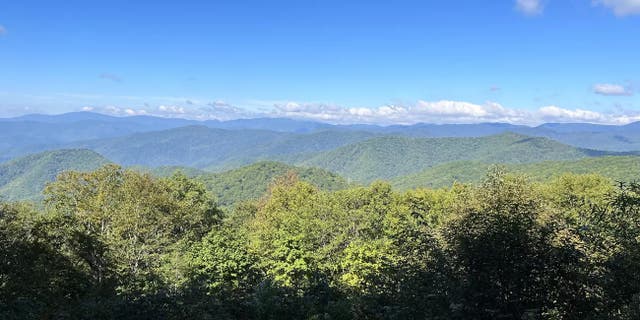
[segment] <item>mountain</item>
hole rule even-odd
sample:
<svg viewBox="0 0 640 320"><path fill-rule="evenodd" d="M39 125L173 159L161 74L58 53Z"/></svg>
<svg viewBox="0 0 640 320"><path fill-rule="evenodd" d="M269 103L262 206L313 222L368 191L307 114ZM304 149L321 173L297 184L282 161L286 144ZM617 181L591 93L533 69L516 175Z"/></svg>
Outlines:
<svg viewBox="0 0 640 320"><path fill-rule="evenodd" d="M640 180L640 156L607 156L595 158L586 158L574 161L548 161L525 164L511 164L505 165L508 171L525 174L535 180L540 181L548 180L555 176L565 173L584 174L594 173L608 177L616 181L633 181ZM482 180L491 164L474 161L457 161L434 166L418 173L395 178L391 181L393 186L399 189L404 190L420 187L436 188L449 186L455 182L470 183L477 183Z"/></svg>
<svg viewBox="0 0 640 320"><path fill-rule="evenodd" d="M207 121L203 123L208 127L213 128L233 130L265 130L281 132L302 133L308 133L320 130L332 129L332 128L336 127L330 124L318 122L301 120L297 120L285 118L255 118L251 119L240 119L225 121Z"/></svg>
<svg viewBox="0 0 640 320"><path fill-rule="evenodd" d="M26 154L62 148L74 147L73 142L120 138L138 133L161 131L191 126L203 126L207 128L240 131L267 131L292 134L308 134L326 131L367 133L371 135L388 135L425 138L450 137L481 137L511 132L531 136L548 138L577 147L600 150L615 151L633 151L640 150L640 122L621 126L580 123L549 123L534 127L501 123L451 124L436 124L420 123L412 125L398 125L384 126L363 124L335 125L313 121L279 118L267 118L239 119L227 121L209 120L203 121L147 116L118 117L89 112L75 112L57 115L46 115L34 114L14 118L0 119L0 162Z"/></svg>
<svg viewBox="0 0 640 320"><path fill-rule="evenodd" d="M34 200L41 199L41 192L47 183L54 180L59 173L69 170L84 171L90 171L110 162L110 161L93 151L80 149L73 149L69 150L62 150L50 151L31 155L0 164L0 197L4 200Z"/></svg>
<svg viewBox="0 0 640 320"><path fill-rule="evenodd" d="M308 182L323 190L336 190L348 188L349 184L345 179L333 173L317 168L305 168L292 166L281 163L268 161L264 161L247 166L225 172L200 175L197 177L206 183L207 189L213 192L217 197L218 203L223 206L228 206L246 200L259 198L266 192L269 185L273 182L275 178L282 176L290 172L296 173L300 180Z"/></svg>
<svg viewBox="0 0 640 320"><path fill-rule="evenodd" d="M317 154L301 162L302 165L323 168L359 182L370 182L377 179L389 179L418 172L430 167L447 162L465 160L471 160L491 163L495 162L506 163L528 163L549 160L571 160L595 156L602 156L610 153L576 148L545 138L525 136L511 133L477 138L411 138L395 136L384 136L371 139Z"/></svg>
<svg viewBox="0 0 640 320"><path fill-rule="evenodd" d="M165 166L187 166L201 168L211 164L223 162L248 153L260 154L262 149L278 140L285 138L286 134L268 131L232 130L211 129L204 126L189 126L174 129L134 134L116 138L95 140L72 144L75 147L91 149L124 166L138 165L150 167Z"/></svg>
<svg viewBox="0 0 640 320"><path fill-rule="evenodd" d="M228 170L264 160L278 161L301 166L323 168L359 182L366 183L376 179L389 179L418 172L432 166L452 161L469 160L485 162L522 163L550 160L572 160L588 157L616 154L573 147L546 138L532 137L511 133L475 138L414 138L402 136L392 136L368 132L328 130L305 134L259 130L231 130L215 129L202 126L190 126L161 131L141 133L115 138L90 141L73 144L69 146L93 150L124 166L160 167L165 166L184 166L213 171Z"/></svg>
<svg viewBox="0 0 640 320"><path fill-rule="evenodd" d="M478 137L501 134L508 132L519 132L528 136L527 130L533 129L527 126L502 123L488 123L466 124L434 124L418 123L418 124L406 126L400 125L394 125L382 128L384 133L414 137Z"/></svg>
<svg viewBox="0 0 640 320"><path fill-rule="evenodd" d="M59 115L29 115L16 118L0 119L0 161L5 161L15 157L42 151L63 148L70 143L87 140L108 138L121 136L139 132L146 132L181 127L193 123L193 121L178 119L170 119L151 117L114 117L88 112L78 112Z"/></svg>
<svg viewBox="0 0 640 320"><path fill-rule="evenodd" d="M626 125L604 125L584 123L548 123L533 127L501 123L453 124L430 124L421 123L413 125L397 125L385 127L368 127L360 130L413 137L480 137L511 132L531 136L548 138L577 147L591 149L622 152L640 150L640 123L633 123Z"/></svg>
<svg viewBox="0 0 640 320"><path fill-rule="evenodd" d="M617 151L619 152L640 150L640 126L636 123L622 126L609 126L582 124L546 124L536 128L532 133L532 135L542 136L575 146L586 148L610 151ZM541 131L541 128L554 128L551 130Z"/></svg>
<svg viewBox="0 0 640 320"><path fill-rule="evenodd" d="M331 151L314 154L301 164L308 166L313 163L319 166L332 167L346 177L367 183L375 179L388 179L398 189L450 186L454 181L475 183L480 181L492 163L506 163L508 170L524 173L537 180L545 180L560 173L598 173L616 180L625 181L640 179L640 156L609 156L605 153L569 147L547 139L526 137L514 134L505 134L482 138L445 138L421 139L401 137L379 137L342 147ZM178 170L192 177L202 180L223 206L229 206L240 201L257 198L263 194L273 179L289 172L295 172L301 180L307 181L325 190L334 190L346 188L351 184L344 178L330 171L313 167L300 167L272 161L261 161L251 165L217 173L213 173L189 167L173 166L150 168L138 166L129 168L159 176L168 176ZM96 152L84 149L66 149L35 154L0 164L0 197L6 200L41 200L41 190L60 173L67 170L89 171L111 162ZM568 161L542 161L550 159L575 159L580 160ZM469 159L464 162L456 159ZM410 172L404 176L401 172Z"/></svg>
<svg viewBox="0 0 640 320"><path fill-rule="evenodd" d="M156 168L130 167L131 169L152 174L159 177L168 176L177 171L181 171L189 176L203 181L209 190L216 195L220 205L228 206L241 201L258 198L265 193L269 184L276 178L291 172L296 173L299 179L311 183L324 190L335 190L347 188L349 184L345 179L335 174L322 169L296 167L282 163L265 161L255 163L251 165L219 173L213 173L187 167L160 167ZM57 175L65 171L90 171L112 162L99 154L90 150L82 149L63 149L61 150L49 151L31 155L0 164L0 199L11 201L33 200L38 201L42 199L42 191L47 183L53 181Z"/></svg>
<svg viewBox="0 0 640 320"><path fill-rule="evenodd" d="M93 150L122 165L129 166L135 165L151 167L166 166L187 166L217 171L239 167L261 160L279 160L292 162L296 159L307 157L306 154L330 150L351 143L364 140L376 136L371 133L344 131L323 131L307 134L299 134L261 130L227 130L210 128L203 126L189 126L169 130L141 133L115 138L80 142L68 145L77 148L85 148Z"/></svg>

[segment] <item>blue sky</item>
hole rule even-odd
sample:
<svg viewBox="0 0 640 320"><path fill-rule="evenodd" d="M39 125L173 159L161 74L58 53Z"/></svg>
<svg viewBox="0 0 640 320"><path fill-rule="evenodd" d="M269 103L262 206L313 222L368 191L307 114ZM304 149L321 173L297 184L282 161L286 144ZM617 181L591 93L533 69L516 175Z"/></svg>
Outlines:
<svg viewBox="0 0 640 320"><path fill-rule="evenodd" d="M340 122L388 123L505 121L517 123L576 122L623 123L640 120L640 11L640 0L554 0L346 1L33 1L25 0L0 3L0 116L90 110L118 115L141 114L195 118L228 118L263 116L282 116Z"/></svg>

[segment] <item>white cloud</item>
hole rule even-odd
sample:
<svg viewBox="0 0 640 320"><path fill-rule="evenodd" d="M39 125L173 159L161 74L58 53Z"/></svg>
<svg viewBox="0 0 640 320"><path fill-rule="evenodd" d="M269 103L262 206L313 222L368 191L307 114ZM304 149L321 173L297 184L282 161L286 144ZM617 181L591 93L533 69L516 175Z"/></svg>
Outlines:
<svg viewBox="0 0 640 320"><path fill-rule="evenodd" d="M554 106L547 106L539 109L538 112L540 122L583 122L605 124L614 124L618 125L632 123L630 122L640 121L640 112L632 110L627 110L621 109L614 113L605 113L580 109L572 109L574 110L565 109Z"/></svg>
<svg viewBox="0 0 640 320"><path fill-rule="evenodd" d="M110 105L107 106L85 106L81 108L82 111L91 112L101 113L116 116L129 116L150 115L154 115L145 109L139 108L133 108L121 107Z"/></svg>
<svg viewBox="0 0 640 320"><path fill-rule="evenodd" d="M542 13L544 9L544 5L542 1L543 0L516 0L516 9L524 14L532 16L541 14Z"/></svg>
<svg viewBox="0 0 640 320"><path fill-rule="evenodd" d="M633 94L631 89L620 85L612 84L597 84L593 86L593 92L597 94L609 96L629 96Z"/></svg>
<svg viewBox="0 0 640 320"><path fill-rule="evenodd" d="M168 106L162 105L158 107L158 111L160 111L160 113L169 114L180 115L184 115L186 112L184 107L174 106Z"/></svg>
<svg viewBox="0 0 640 320"><path fill-rule="evenodd" d="M269 116L315 120L341 124L363 123L387 125L392 124L439 123L469 123L498 122L531 125L535 125L547 122L582 122L608 124L624 124L640 120L640 112L619 110L615 113L605 113L582 109L566 109L555 106L545 106L535 110L528 110L505 107L495 102L487 102L483 104L477 104L461 101L420 101L406 106L388 105L375 108L356 107L350 108L324 104L291 102L276 104Z"/></svg>
<svg viewBox="0 0 640 320"><path fill-rule="evenodd" d="M430 102L421 100L410 106L388 105L375 108L357 107L349 108L326 104L289 102L274 105L272 116L300 118L326 121L334 123L365 123L388 124L410 124L420 122L443 123L476 122L524 122L527 118L524 112L505 108L499 104L492 102L488 102L482 105L467 102L442 100Z"/></svg>
<svg viewBox="0 0 640 320"><path fill-rule="evenodd" d="M556 106L546 106L538 109L538 113L542 119L546 120L566 122L567 121L592 122L607 122L606 117L602 114L598 112L580 109L576 109L572 110L560 108Z"/></svg>
<svg viewBox="0 0 640 320"><path fill-rule="evenodd" d="M614 14L618 16L626 16L631 15L640 14L640 0L595 0L592 2L596 5L599 5L613 10Z"/></svg>
<svg viewBox="0 0 640 320"><path fill-rule="evenodd" d="M495 102L487 102L480 104L470 102L449 100L431 101L420 100L414 103L399 105L385 105L378 107L348 107L331 104L298 102L294 101L274 103L264 111L255 112L232 105L222 100L218 100L204 105L160 105L155 107L146 103L142 108L111 106L98 107L94 106L86 106L81 110L97 112L118 116L145 115L172 118L180 118L196 120L229 120L241 118L272 117L281 117L317 121L338 124L374 124L383 125L400 124L409 125L419 123L506 123L530 125L536 125L547 122L583 122L605 124L624 124L640 120L640 112L618 107L613 111L601 112L583 109L566 109L554 105L544 106L534 110L507 107Z"/></svg>
<svg viewBox="0 0 640 320"><path fill-rule="evenodd" d="M482 106L466 102L450 101L441 101L433 102L419 101L415 109L420 113L438 116L462 116L483 117L488 115L488 111Z"/></svg>
<svg viewBox="0 0 640 320"><path fill-rule="evenodd" d="M4 26L0 25L0 36L3 35L4 35L8 33L7 29Z"/></svg>
<svg viewBox="0 0 640 320"><path fill-rule="evenodd" d="M83 111L89 111L107 114L117 116L124 116L145 115L169 118L180 118L198 120L228 120L240 118L247 118L259 116L258 114L239 108L220 100L203 105L197 105L197 100L189 100L193 103L183 106L174 104L160 105L155 107L148 103L144 103L142 108L111 106L85 106L80 109Z"/></svg>
<svg viewBox="0 0 640 320"><path fill-rule="evenodd" d="M146 110L142 109L132 109L128 108L124 110L125 114L130 116L141 115L146 115L148 114Z"/></svg>

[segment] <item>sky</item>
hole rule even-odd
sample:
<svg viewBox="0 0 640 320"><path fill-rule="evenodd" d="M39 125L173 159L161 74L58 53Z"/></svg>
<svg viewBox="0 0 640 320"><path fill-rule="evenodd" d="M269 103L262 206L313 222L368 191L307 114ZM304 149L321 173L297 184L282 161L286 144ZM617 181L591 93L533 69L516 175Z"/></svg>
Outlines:
<svg viewBox="0 0 640 320"><path fill-rule="evenodd" d="M140 114L197 119L228 119L254 117L289 117L341 123L407 124L420 122L445 123L504 122L528 124L547 122L582 122L622 124L640 120L640 0L563 0L333 1L240 1L37 1L0 1L0 118L32 113L53 114L83 110L123 116Z"/></svg>

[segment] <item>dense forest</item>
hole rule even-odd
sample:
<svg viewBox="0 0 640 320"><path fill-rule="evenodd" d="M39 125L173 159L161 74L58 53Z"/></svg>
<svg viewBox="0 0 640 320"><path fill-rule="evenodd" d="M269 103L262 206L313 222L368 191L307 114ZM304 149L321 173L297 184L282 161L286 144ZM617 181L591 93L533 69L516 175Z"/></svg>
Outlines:
<svg viewBox="0 0 640 320"><path fill-rule="evenodd" d="M456 184L446 188L397 191L384 181L330 192L302 180L292 171L274 180L259 199L243 201L222 208L203 182L179 173L162 178L111 164L89 172L66 171L44 189L44 206L13 202L0 204L0 318L5 319L639 319L640 308L640 184L617 182L596 174L564 174L542 184L498 166L489 169L478 185Z"/></svg>
<svg viewBox="0 0 640 320"><path fill-rule="evenodd" d="M374 139L373 143L364 143L353 149L339 148L338 152L330 152L331 156L314 157L325 161L295 165L272 161L258 161L251 164L223 171L211 171L185 166L161 166L157 167L131 166L127 168L161 177L169 176L177 170L204 182L207 189L215 195L218 204L225 207L241 201L260 197L266 190L272 179L289 171L295 171L300 179L311 183L323 190L338 190L357 185L367 185L369 180L387 179L394 188L402 191L420 187L440 188L449 186L456 182L479 184L488 168L497 163L503 163L510 171L525 174L535 181L548 181L564 173L596 173L615 180L628 182L640 179L640 157L634 155L585 157L579 154L579 150L564 147L554 148L535 148L530 145L534 140L547 146L559 147L556 143L543 139L535 139L514 135L503 135L489 138L494 142L484 145L477 145L478 139L453 140L446 138L440 147L432 143L427 147L419 147L412 143L407 146L390 144L379 144L374 141L416 141L415 139L391 138ZM0 199L11 201L41 201L43 197L42 191L47 183L53 181L58 174L68 170L85 171L94 170L105 164L115 162L89 149L59 149L25 156L0 164ZM454 159L466 152L468 156L474 154L469 161L448 161L444 158ZM546 158L561 159L563 155L576 156L580 160L561 160L539 161ZM416 171L420 166L428 169L405 175L398 174ZM516 147L504 147L514 143ZM527 162L535 158L538 162ZM329 168L320 168L315 166L324 166Z"/></svg>

